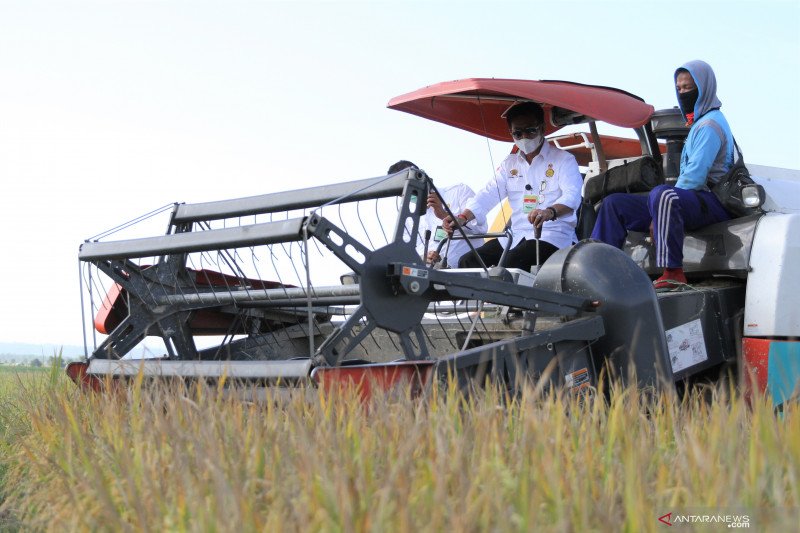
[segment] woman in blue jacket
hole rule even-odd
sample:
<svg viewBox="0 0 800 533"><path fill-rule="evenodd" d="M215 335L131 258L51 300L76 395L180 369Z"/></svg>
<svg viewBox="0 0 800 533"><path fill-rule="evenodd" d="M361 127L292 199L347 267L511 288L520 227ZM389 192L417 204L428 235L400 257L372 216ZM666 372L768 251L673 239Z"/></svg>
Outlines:
<svg viewBox="0 0 800 533"><path fill-rule="evenodd" d="M675 71L674 78L679 105L690 129L681 155L680 173L675 186L660 185L653 189L647 197L622 193L609 195L602 203L591 238L622 248L628 230L646 232L652 229L656 253L656 265L665 269L664 273L654 283L656 289L678 288L687 282L683 269L683 246L685 230L692 230L731 218L722 205L709 188L727 173L734 163L733 136L724 115L720 112L721 103L716 94L716 80L712 68L704 61L696 60L685 64Z"/></svg>

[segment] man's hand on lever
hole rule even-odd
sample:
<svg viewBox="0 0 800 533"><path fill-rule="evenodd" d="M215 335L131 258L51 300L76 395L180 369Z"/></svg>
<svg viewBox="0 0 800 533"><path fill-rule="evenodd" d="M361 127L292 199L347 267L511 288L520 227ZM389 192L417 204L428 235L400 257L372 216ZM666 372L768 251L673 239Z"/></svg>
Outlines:
<svg viewBox="0 0 800 533"><path fill-rule="evenodd" d="M558 217L558 212L555 207L551 206L543 209L535 209L528 214L528 221L537 229L541 229L544 222L554 220Z"/></svg>
<svg viewBox="0 0 800 533"><path fill-rule="evenodd" d="M443 227L447 234L451 236L457 227L467 224L471 220L475 218L472 212L468 209L460 213L455 216L455 221L452 217L448 216L443 218Z"/></svg>

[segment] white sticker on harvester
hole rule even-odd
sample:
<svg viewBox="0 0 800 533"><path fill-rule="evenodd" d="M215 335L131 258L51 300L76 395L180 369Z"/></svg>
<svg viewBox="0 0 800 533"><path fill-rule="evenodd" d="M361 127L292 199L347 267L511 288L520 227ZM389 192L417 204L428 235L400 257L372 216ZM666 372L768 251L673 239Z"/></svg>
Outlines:
<svg viewBox="0 0 800 533"><path fill-rule="evenodd" d="M692 366L708 360L700 318L692 321L666 331L666 336L673 374Z"/></svg>

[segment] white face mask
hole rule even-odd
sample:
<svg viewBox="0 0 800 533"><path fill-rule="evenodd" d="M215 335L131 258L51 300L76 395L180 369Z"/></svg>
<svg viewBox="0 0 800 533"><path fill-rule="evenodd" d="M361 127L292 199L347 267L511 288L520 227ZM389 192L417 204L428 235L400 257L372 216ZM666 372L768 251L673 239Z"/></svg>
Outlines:
<svg viewBox="0 0 800 533"><path fill-rule="evenodd" d="M534 152L542 145L543 139L542 135L536 135L534 138L530 139L524 137L520 139L515 140L515 144L522 152L526 154L530 154Z"/></svg>

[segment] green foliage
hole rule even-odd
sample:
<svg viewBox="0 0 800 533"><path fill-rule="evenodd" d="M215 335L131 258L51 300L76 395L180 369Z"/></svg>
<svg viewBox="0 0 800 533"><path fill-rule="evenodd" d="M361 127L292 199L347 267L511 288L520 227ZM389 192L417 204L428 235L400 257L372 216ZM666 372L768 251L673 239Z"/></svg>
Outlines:
<svg viewBox="0 0 800 533"><path fill-rule="evenodd" d="M494 390L464 398L452 386L436 389L424 400L392 395L365 404L350 390L331 395L315 389L247 391L261 401L241 401L212 387L135 383L117 392L100 395L82 393L65 380L41 376L3 397L6 446L2 450L5 501L0 509L28 528L51 530L281 531L476 531L655 531L658 517L679 507L746 508L757 515L756 528L778 530L797 519L776 511L800 507L800 418L794 406L777 419L767 401L756 402L751 408L733 392L723 389L691 394L682 399L672 395L643 395L634 389L615 389L608 400L581 401L528 391L520 398L508 398Z"/></svg>

